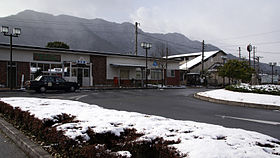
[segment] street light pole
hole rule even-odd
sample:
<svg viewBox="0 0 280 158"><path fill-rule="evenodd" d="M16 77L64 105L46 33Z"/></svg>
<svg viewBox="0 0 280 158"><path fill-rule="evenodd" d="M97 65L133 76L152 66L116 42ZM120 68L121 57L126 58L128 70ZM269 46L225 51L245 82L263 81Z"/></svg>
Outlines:
<svg viewBox="0 0 280 158"><path fill-rule="evenodd" d="M19 37L19 36L21 33L21 29L19 28L14 28L12 32L13 33L9 33L9 27L5 26L2 26L1 29L1 33L5 34L3 35L5 36L9 36L10 38L10 57L9 72L9 77L8 81L10 81L7 83L11 83L9 85L11 91L13 88L13 86L12 81L13 83L12 74L12 64L13 66L12 61L13 63L12 56L12 37Z"/></svg>
<svg viewBox="0 0 280 158"><path fill-rule="evenodd" d="M269 64L272 68L272 85L274 83L273 80L273 74L274 76L273 71L273 67L276 66L276 62L272 63L271 61Z"/></svg>
<svg viewBox="0 0 280 158"><path fill-rule="evenodd" d="M145 79L146 77L146 83L145 84L147 89L148 79L148 74L147 69L148 71L147 67L148 68L147 64L148 52L148 48L149 50L152 46L152 44L150 43L142 42L141 45L142 48L146 50L146 56L145 57L146 61L146 65L145 70L146 68L146 71L145 75L146 73Z"/></svg>
<svg viewBox="0 0 280 158"><path fill-rule="evenodd" d="M147 64L147 56L148 52L147 54L148 50L146 47L145 51L146 49L146 56L145 57L146 65L145 69L146 67L145 75L146 85L145 83L146 87L147 88L148 79L147 75L148 77L147 67L148 69Z"/></svg>
<svg viewBox="0 0 280 158"><path fill-rule="evenodd" d="M12 34L10 34L10 63L9 67L10 65L9 70L10 70L9 77L10 84L9 87L10 85L10 90L14 89L13 88L13 84L12 81L13 83L12 76L12 64L13 66L12 61Z"/></svg>

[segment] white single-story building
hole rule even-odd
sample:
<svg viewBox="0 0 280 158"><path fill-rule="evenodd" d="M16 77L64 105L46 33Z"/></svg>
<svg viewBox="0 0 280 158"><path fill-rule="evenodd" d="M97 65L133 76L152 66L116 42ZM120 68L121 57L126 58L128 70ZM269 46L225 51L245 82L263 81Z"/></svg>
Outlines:
<svg viewBox="0 0 280 158"><path fill-rule="evenodd" d="M146 61L146 57L143 56L127 55L118 54L107 52L87 51L49 48L31 46L13 45L12 54L12 69L10 70L10 44L0 44L0 84L9 87L10 84L14 87L20 87L23 81L35 79L33 78L40 73L46 75L57 75L62 77L69 81L74 81L79 83L83 86L96 86L100 85L113 86L130 86L141 85L141 83L145 82ZM159 64L154 64L163 59L157 58L147 57L147 61L148 83L161 83L164 79L168 85L180 85L179 61L172 59L168 59L168 71L162 69ZM11 71L11 80L9 74Z"/></svg>

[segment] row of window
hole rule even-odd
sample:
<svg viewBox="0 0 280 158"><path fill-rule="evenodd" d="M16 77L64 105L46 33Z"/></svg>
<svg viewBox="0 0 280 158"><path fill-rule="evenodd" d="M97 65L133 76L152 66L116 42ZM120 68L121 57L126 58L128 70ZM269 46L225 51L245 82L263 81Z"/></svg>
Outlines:
<svg viewBox="0 0 280 158"><path fill-rule="evenodd" d="M152 70L154 69L150 70L148 68L148 74L152 75L151 76L151 79L154 80L161 80L163 79L163 75L162 70ZM120 78L123 79L129 79L129 73L130 73L129 69L121 69L120 72ZM141 80L142 78L142 71L143 73L143 78L147 77L146 76L146 72L145 70L141 71L140 70L136 70L136 74L135 76L137 80ZM167 73L167 77L175 77L175 70L168 70Z"/></svg>
<svg viewBox="0 0 280 158"><path fill-rule="evenodd" d="M60 73L64 72L64 76L66 77L70 77L70 70L72 74L72 77L76 77L81 75L84 77L89 77L90 73L89 70L90 69L86 67L84 68L72 67L71 71L70 68L70 64L68 63L64 63L64 70L62 70L62 64L58 64L40 63L31 63L31 69L34 70L40 70L44 72L44 74L51 72L52 73ZM160 80L164 77L163 76L162 70L148 69L148 74L150 74L152 80ZM124 79L128 79L131 77L129 76L130 72L129 69L121 69L120 72L120 78ZM136 70L135 80L136 79L141 80L142 78L142 71L143 73L143 78L147 77L146 76L146 72L145 70L141 71L142 70ZM175 77L175 70L168 70L167 73L167 77ZM35 73L35 71L32 71L32 73Z"/></svg>
<svg viewBox="0 0 280 158"><path fill-rule="evenodd" d="M70 65L69 63L65 63L64 66L64 70L62 70L62 64L58 64L40 63L33 63L32 61L31 66L31 72L34 73L39 70L43 71L44 74L53 73L60 73L64 72L64 76L67 77L71 76L70 75ZM78 75L82 75L84 77L89 77L89 68L84 68L72 67L71 74L72 72L72 77L77 77Z"/></svg>

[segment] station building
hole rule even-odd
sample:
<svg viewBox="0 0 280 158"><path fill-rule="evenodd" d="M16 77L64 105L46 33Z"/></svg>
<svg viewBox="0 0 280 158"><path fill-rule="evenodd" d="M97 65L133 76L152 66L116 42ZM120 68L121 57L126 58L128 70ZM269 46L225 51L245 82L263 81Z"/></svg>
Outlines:
<svg viewBox="0 0 280 158"><path fill-rule="evenodd" d="M142 86L145 81L145 76L146 58L142 56L127 55L104 52L93 51L75 50L62 49L38 47L34 46L13 45L12 54L12 70L10 70L10 44L0 44L0 85L3 87L10 87L9 85L16 87L21 87L24 82L28 80L32 80L40 73L46 75L57 75L62 77L68 81L78 82L82 87L101 86ZM180 85L180 78L179 61L172 59L167 60L168 69L166 70L162 68L162 63L164 59L148 57L147 60L148 83L157 84L164 82L168 85ZM10 72L12 76L10 80L9 78Z"/></svg>

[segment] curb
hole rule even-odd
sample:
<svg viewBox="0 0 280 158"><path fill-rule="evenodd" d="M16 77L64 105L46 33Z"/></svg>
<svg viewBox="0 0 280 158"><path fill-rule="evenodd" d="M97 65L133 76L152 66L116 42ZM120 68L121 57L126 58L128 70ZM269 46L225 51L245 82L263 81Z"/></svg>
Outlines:
<svg viewBox="0 0 280 158"><path fill-rule="evenodd" d="M106 88L80 88L81 91L86 90L138 90L153 89L185 89L185 87L151 87L145 88L141 87L137 88L139 87L120 87L122 88L114 87L110 87Z"/></svg>
<svg viewBox="0 0 280 158"><path fill-rule="evenodd" d="M6 89L0 89L0 92L24 92L26 90L20 89L12 89L14 90Z"/></svg>
<svg viewBox="0 0 280 158"><path fill-rule="evenodd" d="M0 130L6 135L31 158L52 158L52 157L48 152L44 150L38 145L37 145L34 143L22 133L11 125L11 124L7 122L0 116Z"/></svg>
<svg viewBox="0 0 280 158"><path fill-rule="evenodd" d="M200 95L197 93L195 93L194 96L195 98L206 101L216 103L229 105L238 106L254 108L257 108L271 110L280 110L280 106L268 105L261 104L249 103L240 102L232 101L217 99L212 98Z"/></svg>

